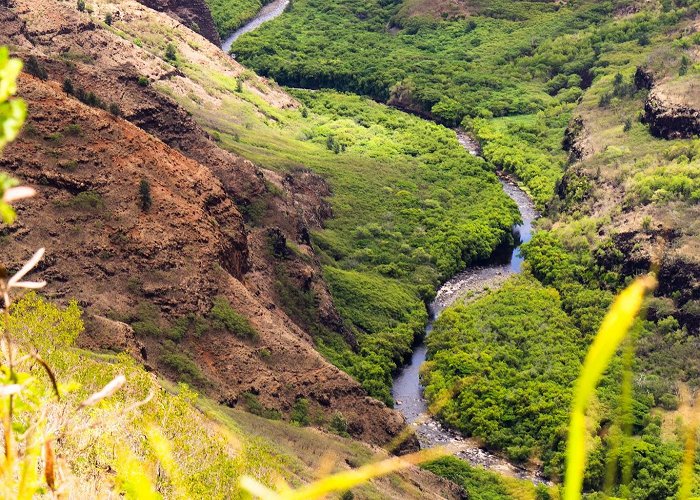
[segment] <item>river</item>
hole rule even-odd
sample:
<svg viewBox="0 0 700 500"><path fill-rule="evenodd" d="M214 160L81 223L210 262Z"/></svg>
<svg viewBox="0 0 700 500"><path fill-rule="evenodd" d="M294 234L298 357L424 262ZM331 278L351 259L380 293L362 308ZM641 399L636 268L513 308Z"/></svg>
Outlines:
<svg viewBox="0 0 700 500"><path fill-rule="evenodd" d="M273 1L263 6L256 16L241 27L224 40L222 44L222 48L225 52L229 52L234 41L242 35L255 29L262 24L275 18L283 13L290 1L291 0L273 0Z"/></svg>
<svg viewBox="0 0 700 500"><path fill-rule="evenodd" d="M535 483L548 483L537 470L531 470L511 463L502 457L483 448L478 440L462 436L456 431L446 428L427 415L427 404L422 394L423 389L420 383L419 368L426 359L427 351L425 344L421 342L413 352L411 360L395 378L392 393L396 403L396 407L415 428L421 447L426 448L439 445L448 445L456 456L475 466L481 466L498 473L529 480ZM434 321L444 309L469 293L478 294L488 287L495 287L510 275L520 272L523 260L519 250L520 245L530 240L532 231L532 224L538 215L529 197L508 177L499 175L504 190L517 204L523 222L513 228L516 244L511 252L497 258L487 265L470 268L454 276L440 287L430 307L431 319L426 326L426 336L430 333ZM228 53L234 41L242 35L277 17L283 13L290 0L275 0L263 7L255 17L228 37L222 44L222 49ZM456 133L461 145L473 155L480 155L479 144L461 130Z"/></svg>
<svg viewBox="0 0 700 500"><path fill-rule="evenodd" d="M411 360L395 378L392 393L396 403L396 407L405 417L408 423L414 426L422 449L439 445L448 445L455 455L473 465L482 467L503 474L529 480L535 483L547 483L538 470L531 470L511 463L502 457L486 450L478 440L462 436L456 431L446 428L427 414L427 404L423 396L423 388L420 382L419 371L421 365L426 359L427 349L423 341L413 352ZM466 295L483 293L486 288L493 288L511 275L520 272L523 260L519 250L520 245L530 240L532 232L532 224L538 215L529 197L511 180L504 176L499 177L504 190L516 203L521 215L522 223L513 228L516 244L511 251L487 265L470 268L454 276L440 287L434 300L429 306L431 318L426 327L425 336L430 334L434 321L444 309ZM479 145L463 132L457 131L459 142L472 154L479 155Z"/></svg>

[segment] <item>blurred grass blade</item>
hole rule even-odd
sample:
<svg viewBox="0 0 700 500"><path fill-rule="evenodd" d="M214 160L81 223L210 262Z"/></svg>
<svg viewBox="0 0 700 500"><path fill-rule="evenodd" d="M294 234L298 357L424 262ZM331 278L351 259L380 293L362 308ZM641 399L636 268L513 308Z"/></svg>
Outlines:
<svg viewBox="0 0 700 500"><path fill-rule="evenodd" d="M700 394L698 394L691 412L690 418L685 427L685 446L684 459L681 467L680 476L680 486L678 496L679 500L685 500L689 499L692 492L695 475L695 465L697 442L698 420L697 410L700 405Z"/></svg>
<svg viewBox="0 0 700 500"><path fill-rule="evenodd" d="M329 476L297 489L281 493L276 493L249 476L243 476L240 483L243 489L260 498L269 499L300 500L308 500L324 498L330 493L346 491L365 483L375 478L389 474L413 465L438 459L446 455L447 451L441 447L421 451L400 457L395 457L376 463L369 464L356 469L345 471Z"/></svg>
<svg viewBox="0 0 700 500"><path fill-rule="evenodd" d="M56 491L55 477L56 479L55 468L55 454L53 449L52 440L51 438L46 438L44 441L44 461L45 459L44 476L45 480L51 491Z"/></svg>
<svg viewBox="0 0 700 500"><path fill-rule="evenodd" d="M151 447L170 480L173 487L176 498L192 498L188 493L183 480L184 475L174 459L173 454L172 445L159 428L151 425L147 429L146 434Z"/></svg>
<svg viewBox="0 0 700 500"><path fill-rule="evenodd" d="M575 385L574 396L570 419L566 458L566 469L564 495L564 500L576 500L580 498L586 459L586 430L585 413L591 398L603 373L633 324L647 292L655 287L656 281L653 276L647 275L636 280L617 297L605 317L584 361L582 371Z"/></svg>
<svg viewBox="0 0 700 500"><path fill-rule="evenodd" d="M142 500L158 500L162 498L157 492L151 480L147 474L141 460L136 457L126 446L120 446L117 450L117 457L116 468L117 472L116 481L119 488L127 499Z"/></svg>

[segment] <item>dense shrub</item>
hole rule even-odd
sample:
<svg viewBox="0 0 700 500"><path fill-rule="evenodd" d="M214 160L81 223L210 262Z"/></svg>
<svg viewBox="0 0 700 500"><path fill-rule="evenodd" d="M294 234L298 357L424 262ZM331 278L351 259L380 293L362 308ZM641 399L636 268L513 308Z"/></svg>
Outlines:
<svg viewBox="0 0 700 500"><path fill-rule="evenodd" d="M221 296L215 298L209 316L214 327L232 333L240 338L256 340L260 335L252 326L247 319L234 310L226 298Z"/></svg>
<svg viewBox="0 0 700 500"><path fill-rule="evenodd" d="M297 398L293 406L290 417L290 421L300 426L305 426L309 425L310 421L309 416L309 400L305 398Z"/></svg>
<svg viewBox="0 0 700 500"><path fill-rule="evenodd" d="M148 181L142 178L139 185L139 204L142 211L147 212L149 211L152 205L152 197L151 192L150 185Z"/></svg>
<svg viewBox="0 0 700 500"><path fill-rule="evenodd" d="M530 277L524 276L512 279L499 290L467 306L450 308L441 315L427 341L430 360L424 378L426 396L431 402L453 394L448 403L439 413L442 418L465 433L483 438L488 446L504 450L511 459L522 461L539 454L547 466L556 458L552 456L568 418L572 385L578 374L583 351L580 334L562 309L557 291L543 287Z"/></svg>

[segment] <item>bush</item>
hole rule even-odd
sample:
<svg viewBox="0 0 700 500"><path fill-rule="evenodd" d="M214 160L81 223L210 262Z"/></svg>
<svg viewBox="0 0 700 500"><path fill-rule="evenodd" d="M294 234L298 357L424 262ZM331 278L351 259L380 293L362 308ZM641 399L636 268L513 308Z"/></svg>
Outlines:
<svg viewBox="0 0 700 500"><path fill-rule="evenodd" d="M139 86L143 87L147 87L149 84L150 83L148 78L145 76L139 76L137 82Z"/></svg>
<svg viewBox="0 0 700 500"><path fill-rule="evenodd" d="M168 43L165 50L165 59L171 61L176 61L177 59L177 53L176 48L172 43Z"/></svg>
<svg viewBox="0 0 700 500"><path fill-rule="evenodd" d="M136 335L141 336L160 337L164 334L161 327L162 321L158 308L152 303L144 301L139 303L132 315L127 319L134 331ZM132 289L137 287L132 285L131 280L128 287ZM139 281L139 287L141 286Z"/></svg>
<svg viewBox="0 0 700 500"><path fill-rule="evenodd" d="M242 403L250 413L272 420L281 420L281 413L277 410L263 406L259 401L257 396L250 392L245 392L241 394Z"/></svg>
<svg viewBox="0 0 700 500"><path fill-rule="evenodd" d="M258 332L250 325L249 321L234 310L226 298L221 296L214 299L212 308L209 315L214 327L224 330L241 338L255 340L259 338Z"/></svg>
<svg viewBox="0 0 700 500"><path fill-rule="evenodd" d="M344 437L349 437L348 430L348 423L343 414L339 412L335 412L333 415L329 424L329 430L334 433Z"/></svg>
<svg viewBox="0 0 700 500"><path fill-rule="evenodd" d="M111 114L118 117L122 114L120 106L116 103L110 103L109 107L108 109Z"/></svg>
<svg viewBox="0 0 700 500"><path fill-rule="evenodd" d="M65 92L70 95L73 95L74 91L74 87L72 81L69 79L65 79L62 86L64 92Z"/></svg>
<svg viewBox="0 0 700 500"><path fill-rule="evenodd" d="M113 22L113 16L111 12L109 12L105 15L104 22L109 26L111 26Z"/></svg>
<svg viewBox="0 0 700 500"><path fill-rule="evenodd" d="M85 0L77 0L77 7L78 11L83 12L85 11L86 7L86 5Z"/></svg>
<svg viewBox="0 0 700 500"><path fill-rule="evenodd" d="M291 422L300 426L308 426L310 422L309 417L309 400L305 398L297 398L293 406L292 411L290 417Z"/></svg>
<svg viewBox="0 0 700 500"><path fill-rule="evenodd" d="M170 341L164 342L165 353L160 356L160 362L171 369L176 372L180 380L189 383L197 385L201 385L205 383L206 379L197 364L175 344Z"/></svg>
<svg viewBox="0 0 700 500"><path fill-rule="evenodd" d="M140 201L139 199L139 205L142 211L148 212L152 205L152 199L151 194L150 185L147 180L143 179L140 181L139 192Z"/></svg>
<svg viewBox="0 0 700 500"><path fill-rule="evenodd" d="M90 190L81 192L74 196L72 200L70 200L69 205L75 208L85 210L95 210L104 208L105 204L101 195L95 191Z"/></svg>
<svg viewBox="0 0 700 500"><path fill-rule="evenodd" d="M74 136L74 137L83 135L82 134L82 130L79 124L71 124L67 126L66 126L64 130L65 135L70 136Z"/></svg>
<svg viewBox="0 0 700 500"><path fill-rule="evenodd" d="M26 72L42 80L48 80L48 74L46 70L42 64L38 60L35 56L30 56L27 60L24 67Z"/></svg>

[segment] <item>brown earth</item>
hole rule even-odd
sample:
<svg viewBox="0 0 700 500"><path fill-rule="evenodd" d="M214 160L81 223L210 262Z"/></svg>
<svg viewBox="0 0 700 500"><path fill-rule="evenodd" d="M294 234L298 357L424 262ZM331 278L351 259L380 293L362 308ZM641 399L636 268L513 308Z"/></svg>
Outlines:
<svg viewBox="0 0 700 500"><path fill-rule="evenodd" d="M314 347L304 322L285 314L275 285L280 268L293 288L313 290L319 304L316 311L317 322L353 341L334 307L308 239L309 229L320 226L332 213L325 197L331 194L323 179L302 170L281 178L219 148L209 135L171 98L157 91L155 83L196 88L198 84L184 77L178 69L124 39L64 3L53 0L19 0L0 8L0 44L8 44L19 57L35 56L50 74L47 83L26 75L20 81L21 95L28 101L30 118L21 138L4 151L0 166L39 190L37 198L20 206L20 223L3 231L2 243L14 269L41 245L48 249L39 274L49 282L46 293L57 300L77 298L91 320L82 344L100 349L131 350L149 366L175 378L179 377L161 358L167 349L193 356L209 381L203 388L220 401L236 406L243 392L255 393L263 405L288 412L297 397L308 397L315 411L328 416L340 410L348 421L351 435L378 444L387 442L404 427L403 417L366 395L357 382L324 360ZM145 334L137 338L127 326L95 316L123 317L150 303L155 306L164 325L185 314L206 315L215 296L222 296L260 332L259 340L245 340L226 332L207 331L201 337L187 336L178 344ZM196 47L191 57L208 57L213 69L235 75L244 70L207 41L192 32ZM105 104L116 103L124 119L79 102L60 88L67 78L74 88L92 92ZM262 80L255 80L256 90L274 106L296 106L293 99ZM176 27L177 21L132 2L126 2L134 22L145 19ZM262 223L248 229L236 204L243 207L263 201L267 208ZM146 213L139 208L139 186L142 180L149 184L154 205ZM274 242L281 242L282 255L276 255ZM151 85L139 85L139 76L147 77ZM405 448L416 447L411 438ZM293 241L297 251L287 251Z"/></svg>
<svg viewBox="0 0 700 500"><path fill-rule="evenodd" d="M204 0L138 0L142 3L153 10L164 12L176 19L194 31L199 33L217 46L221 44L221 40L208 7Z"/></svg>
<svg viewBox="0 0 700 500"><path fill-rule="evenodd" d="M479 9L475 6L471 5L465 0L409 0L404 2L396 17L403 20L415 17L428 17L436 19L462 19Z"/></svg>

